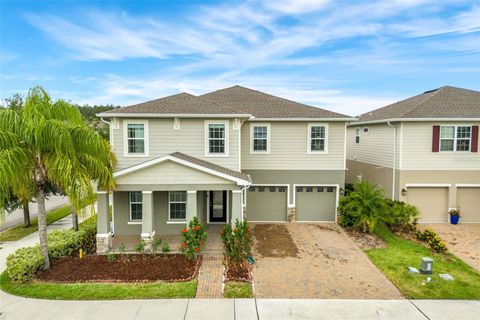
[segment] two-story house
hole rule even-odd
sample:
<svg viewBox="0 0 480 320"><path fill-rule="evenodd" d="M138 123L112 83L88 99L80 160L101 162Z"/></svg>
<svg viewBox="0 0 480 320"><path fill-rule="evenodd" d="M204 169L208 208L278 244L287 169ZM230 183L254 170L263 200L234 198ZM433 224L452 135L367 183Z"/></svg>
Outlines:
<svg viewBox="0 0 480 320"><path fill-rule="evenodd" d="M480 155L478 151L478 134L480 122L480 92L447 86L445 86L361 115L358 122L348 126L347 143L347 182L351 183L359 178L366 179L383 187L387 196L413 204L419 208L421 222L447 222L449 208L460 208L462 215L460 222L480 222Z"/></svg>
<svg viewBox="0 0 480 320"><path fill-rule="evenodd" d="M183 93L99 114L97 115L110 123L110 142L117 159L115 171L116 188L113 194L113 223L110 222L108 193L98 191L98 222L97 247L100 252L110 249L112 235L140 235L147 243L154 234L177 234L194 215L204 224L227 223L246 218L250 221L264 222L307 221L335 221L337 203L345 181L346 126L353 118L344 115L284 99L239 86L236 86L199 96Z"/></svg>

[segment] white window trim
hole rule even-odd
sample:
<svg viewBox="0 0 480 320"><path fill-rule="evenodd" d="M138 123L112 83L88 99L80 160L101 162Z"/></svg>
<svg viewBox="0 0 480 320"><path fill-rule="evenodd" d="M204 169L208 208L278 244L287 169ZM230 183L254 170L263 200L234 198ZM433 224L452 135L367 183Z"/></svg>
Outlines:
<svg viewBox="0 0 480 320"><path fill-rule="evenodd" d="M356 129L355 127L355 144L360 144L360 140L361 140L360 136L361 132L361 128L357 127ZM357 143L357 139L358 137L358 141Z"/></svg>
<svg viewBox="0 0 480 320"><path fill-rule="evenodd" d="M171 203L185 203L185 207L187 207L188 196L187 191L183 191L177 190L175 191L169 191L168 194L168 218L167 223L171 223L170 224L174 223L183 224L187 222L187 219L172 219L170 215L170 207ZM185 202L181 201L171 201L170 198L171 200L170 196L171 192L185 192L187 195ZM185 212L185 216L187 217L187 212Z"/></svg>
<svg viewBox="0 0 480 320"><path fill-rule="evenodd" d="M271 127L270 123L251 123L250 126L250 154L270 154L270 150L271 132ZM255 150L253 149L254 145L254 128L257 127L267 127L267 150L263 151L264 150Z"/></svg>
<svg viewBox="0 0 480 320"><path fill-rule="evenodd" d="M439 152L442 153L450 153L454 152L461 153L469 153L471 152L472 142L472 134L473 130L472 125L467 124L461 125L463 124L446 124L444 125L440 125L439 140ZM457 133L458 127L470 127L469 149L470 150L467 150L457 151ZM453 150L441 150L441 142L442 140L441 135L442 127L454 127L454 136L453 140L454 140ZM445 140L451 140L449 139L442 139Z"/></svg>
<svg viewBox="0 0 480 320"><path fill-rule="evenodd" d="M328 134L329 132L328 127L328 123L308 123L307 138L307 154L328 154ZM323 151L312 151L311 148L311 128L317 126L321 126L325 127L325 139L324 137L325 143L325 147Z"/></svg>
<svg viewBox="0 0 480 320"><path fill-rule="evenodd" d="M129 219L128 224L140 224L142 223L142 219L136 219L132 219L132 204L136 204L141 203L142 205L142 218L143 218L143 194L141 191L137 191L141 193L142 193L142 201L140 202L132 202L131 199L131 193L133 191L130 191L129 193L128 191L129 203ZM135 192L137 192L136 190Z"/></svg>
<svg viewBox="0 0 480 320"><path fill-rule="evenodd" d="M149 131L148 120L125 120L123 121L124 141L124 156L127 157L149 157ZM145 149L143 154L135 153L129 153L128 150L128 136L127 129L129 124L143 124L144 126L144 143Z"/></svg>
<svg viewBox="0 0 480 320"><path fill-rule="evenodd" d="M221 120L205 120L204 129L204 147L205 157L229 157L229 121ZM225 152L221 154L219 153L209 153L209 125L211 124L223 124L225 127Z"/></svg>

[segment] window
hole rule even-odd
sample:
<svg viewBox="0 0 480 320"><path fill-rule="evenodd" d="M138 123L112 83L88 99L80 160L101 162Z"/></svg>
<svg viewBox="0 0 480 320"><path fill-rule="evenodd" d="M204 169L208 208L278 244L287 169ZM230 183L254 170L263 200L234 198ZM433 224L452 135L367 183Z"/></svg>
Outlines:
<svg viewBox="0 0 480 320"><path fill-rule="evenodd" d="M270 149L270 124L251 124L251 153L269 153Z"/></svg>
<svg viewBox="0 0 480 320"><path fill-rule="evenodd" d="M187 192L185 191L173 191L169 192L169 220L186 220L186 210L187 196Z"/></svg>
<svg viewBox="0 0 480 320"><path fill-rule="evenodd" d="M441 126L440 135L440 151L470 151L471 130L471 126Z"/></svg>
<svg viewBox="0 0 480 320"><path fill-rule="evenodd" d="M228 122L224 121L220 121L216 122L206 122L206 145L205 156L228 156Z"/></svg>
<svg viewBox="0 0 480 320"><path fill-rule="evenodd" d="M141 191L133 191L129 193L130 203L130 221L140 221L142 220L143 200L143 196Z"/></svg>
<svg viewBox="0 0 480 320"><path fill-rule="evenodd" d="M360 143L360 128L356 128L355 131L355 143L358 144Z"/></svg>
<svg viewBox="0 0 480 320"><path fill-rule="evenodd" d="M363 133L365 134L369 134L369 127L363 127Z"/></svg>
<svg viewBox="0 0 480 320"><path fill-rule="evenodd" d="M129 121L125 123L125 145L124 156L148 156L148 121Z"/></svg>
<svg viewBox="0 0 480 320"><path fill-rule="evenodd" d="M327 152L327 126L324 124L309 124L308 148L308 153L323 153Z"/></svg>

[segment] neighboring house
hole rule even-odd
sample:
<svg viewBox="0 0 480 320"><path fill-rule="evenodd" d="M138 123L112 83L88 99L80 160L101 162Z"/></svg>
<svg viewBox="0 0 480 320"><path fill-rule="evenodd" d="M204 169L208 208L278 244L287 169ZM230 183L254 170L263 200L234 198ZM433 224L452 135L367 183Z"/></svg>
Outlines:
<svg viewBox="0 0 480 320"><path fill-rule="evenodd" d="M337 202L345 181L346 124L354 118L276 97L239 86L235 86L198 97L184 93L98 114L102 118L110 122L111 144L117 158L115 172L116 188L113 194L113 232L117 235L139 235L148 242L154 234L178 234L188 221L196 215L203 224L227 223L246 218L250 221L335 221ZM98 195L99 210L97 243L99 251L107 251L112 243L109 216L109 196L101 190Z"/></svg>
<svg viewBox="0 0 480 320"><path fill-rule="evenodd" d="M449 208L460 208L462 213L461 222L480 222L480 159L478 134L480 122L480 92L447 86L445 86L361 115L358 122L348 126L347 143L347 182L351 183L359 178L368 180L382 186L387 196L416 205L420 211L420 222L447 222Z"/></svg>

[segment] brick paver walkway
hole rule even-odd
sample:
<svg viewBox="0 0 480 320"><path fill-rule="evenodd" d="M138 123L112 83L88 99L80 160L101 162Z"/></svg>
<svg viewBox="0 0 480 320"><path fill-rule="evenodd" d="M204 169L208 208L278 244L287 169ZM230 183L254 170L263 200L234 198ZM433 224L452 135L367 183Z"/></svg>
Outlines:
<svg viewBox="0 0 480 320"><path fill-rule="evenodd" d="M199 271L196 298L223 298L222 292L223 270L224 270L222 262L224 258L220 255L213 255L207 254L203 256L203 261Z"/></svg>
<svg viewBox="0 0 480 320"><path fill-rule="evenodd" d="M438 233L442 240L446 242L448 248L452 253L477 270L480 271L480 224L474 223L453 225L451 224L444 223L440 224L421 224L421 227L426 228L432 228Z"/></svg>
<svg viewBox="0 0 480 320"><path fill-rule="evenodd" d="M255 289L257 298L319 298L364 299L402 299L402 295L394 285L372 264L368 258L344 232L335 224L308 224L292 223L284 225L288 232L283 232L285 239L275 238L273 242L283 242L284 246L289 242L293 242L299 250L295 253L292 249L284 258L279 256L280 251L273 249L270 255L265 250L260 249L266 256L262 256L257 249L267 246L258 246L258 241L270 241L260 233L255 232L256 249L254 254L256 262L253 273ZM276 234L281 234L280 229Z"/></svg>

